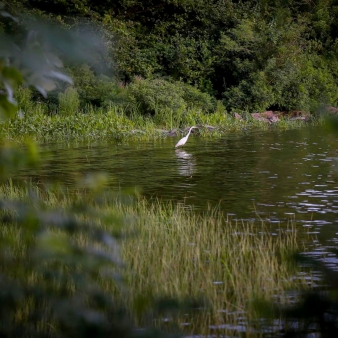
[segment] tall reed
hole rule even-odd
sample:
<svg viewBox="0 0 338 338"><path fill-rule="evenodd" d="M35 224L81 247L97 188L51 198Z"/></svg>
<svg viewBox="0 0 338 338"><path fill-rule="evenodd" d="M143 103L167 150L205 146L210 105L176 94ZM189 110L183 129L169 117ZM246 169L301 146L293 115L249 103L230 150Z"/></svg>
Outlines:
<svg viewBox="0 0 338 338"><path fill-rule="evenodd" d="M137 209L129 210L127 214L135 214L137 218L136 227L137 235L123 242L123 255L128 267L126 272L131 302L147 297L153 299L165 296L183 301L187 299L203 299L208 305L196 312L191 316L182 316L178 319L179 323L183 322L188 332L210 334L210 327L228 324L238 324L240 319L249 328L249 324L257 317L256 300L283 303L287 302L286 290L291 287L296 288L304 286L302 281L297 285L293 278L297 273L296 266L290 258L294 252L303 249L302 241L293 222L273 232L265 222L251 223L227 220L220 210L210 210L201 216L181 205L156 203L150 204L141 200L137 205ZM146 318L153 318L157 315L150 310L153 314ZM146 317L139 318L141 323Z"/></svg>

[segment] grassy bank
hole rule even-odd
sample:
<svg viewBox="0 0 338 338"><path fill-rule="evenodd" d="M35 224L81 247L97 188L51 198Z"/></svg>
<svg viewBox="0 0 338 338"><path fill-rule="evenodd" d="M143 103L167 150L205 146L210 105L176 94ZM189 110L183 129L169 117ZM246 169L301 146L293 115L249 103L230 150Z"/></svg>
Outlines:
<svg viewBox="0 0 338 338"><path fill-rule="evenodd" d="M124 279L122 289L106 278L96 277L100 288L113 297L115 304L126 308L133 319L140 327L151 327L155 324L165 329L171 329L178 327L190 333L210 333L213 327L225 325L240 325L248 328L259 315L254 305L257 300L265 300L271 303L288 303L286 291L290 288L295 289L305 285L302 279L296 279L297 267L288 259L293 252L303 250L302 241L293 222L273 233L264 221L256 223L235 222L224 218L221 210L211 210L202 215L198 215L181 205L164 204L157 202L151 204L143 200L107 195L98 199L89 193L79 192L71 195L63 192L46 192L36 188L30 191L10 185L2 185L0 192L1 199L10 198L15 201L30 200L26 202L36 211L60 210L62 215L70 213L78 219L87 222L95 218L95 227L103 228L114 234L124 235L124 239L120 241L122 257L126 265L122 270L118 268ZM48 285L55 291L61 285L57 283L51 286L37 271L25 272L20 264L26 264L31 254L15 226L1 226L1 237L11 238L10 247L18 262L6 271L7 275L17 276L32 287L42 288ZM187 299L199 300L190 312L187 307L181 308L181 312L172 311L172 307L166 306L160 312L155 299L168 298L177 300L179 305L186 304ZM81 247L88 246L99 248L91 239L73 231L72 239ZM74 285L71 281L77 269L67 267L64 263L56 268L67 272L67 286L75 292ZM57 254L53 259L45 262L52 269L60 252L61 234L66 227L62 227L55 232L58 239ZM31 304L20 304L20 313L25 312L15 320L27 320ZM49 324L40 319L39 329L48 331ZM232 334L237 331L225 328L220 331ZM73 252L65 250L61 253L71 256ZM44 299L46 306L50 306L49 299ZM76 256L80 266L81 256ZM32 214L26 212L32 221ZM41 249L41 242L37 247ZM85 257L87 261L92 259Z"/></svg>
<svg viewBox="0 0 338 338"><path fill-rule="evenodd" d="M204 113L199 110L189 110L177 116L161 114L152 116L144 116L140 114L127 114L123 107L99 108L88 107L85 111L67 115L57 114L48 114L46 107L42 104L35 104L30 110L22 116L2 123L1 130L3 137L19 141L29 137L38 142L54 142L66 140L105 140L150 139L168 137L168 132L174 129L177 130L175 136L179 137L185 133L184 128L198 124L200 135L204 137L219 137L231 131L239 131L251 129L257 129L266 130L270 128L285 129L303 127L309 123L297 120L282 120L272 125L266 122L259 121L249 117L239 120L224 112ZM317 120L313 120L312 125L320 122Z"/></svg>

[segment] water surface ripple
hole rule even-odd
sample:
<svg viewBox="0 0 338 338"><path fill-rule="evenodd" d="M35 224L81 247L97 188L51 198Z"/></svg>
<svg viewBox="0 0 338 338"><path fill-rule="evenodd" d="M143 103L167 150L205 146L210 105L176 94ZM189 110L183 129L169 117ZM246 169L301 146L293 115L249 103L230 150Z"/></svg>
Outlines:
<svg viewBox="0 0 338 338"><path fill-rule="evenodd" d="M327 241L331 241L333 246L337 244L338 188L338 163L337 136L323 132L320 128L304 128L299 130L254 132L246 131L228 135L220 139L200 138L196 135L191 135L185 147L181 149L173 148L178 138L169 138L165 140L141 142L90 144L52 144L42 146L42 153L48 155L46 160L39 170L23 171L18 174L25 179L30 178L40 183L58 180L70 188L85 174L105 171L110 176L110 185L117 189L139 186L143 195L149 198L155 197L184 203L188 206L193 205L196 210L205 210L209 205L217 206L237 219L253 219L259 217L278 223L294 217L312 232Z"/></svg>

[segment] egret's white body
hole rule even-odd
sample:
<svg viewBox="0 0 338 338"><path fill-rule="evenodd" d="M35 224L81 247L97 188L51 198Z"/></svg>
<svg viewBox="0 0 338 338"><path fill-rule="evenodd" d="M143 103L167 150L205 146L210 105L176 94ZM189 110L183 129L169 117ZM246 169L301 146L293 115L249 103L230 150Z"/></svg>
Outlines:
<svg viewBox="0 0 338 338"><path fill-rule="evenodd" d="M192 129L196 128L198 128L194 126L190 128L188 134L180 140L179 141L175 146L176 148L184 145L187 141Z"/></svg>

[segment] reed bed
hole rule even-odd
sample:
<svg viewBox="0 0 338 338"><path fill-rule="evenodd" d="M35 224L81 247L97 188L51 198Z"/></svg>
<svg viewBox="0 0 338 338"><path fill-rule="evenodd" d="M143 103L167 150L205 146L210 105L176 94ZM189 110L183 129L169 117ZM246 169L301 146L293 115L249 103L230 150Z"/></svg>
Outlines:
<svg viewBox="0 0 338 338"><path fill-rule="evenodd" d="M303 240L293 220L278 229L271 229L269 224L263 221L251 222L234 221L226 218L221 210L215 208L200 215L184 205L154 201L150 202L141 198L137 199L126 196L107 195L98 199L81 191L71 193L44 191L38 188L33 188L34 196L40 200L46 208L60 208L64 210L71 210L74 204L84 203L88 205L87 214L82 212L77 216L84 219L91 217L95 211L100 226L117 233L117 227L124 235L121 244L121 252L125 267L120 271L124 278L124 286L122 290L104 279L100 280L101 287L112 294L118 304L124 304L139 327L150 327L154 325L170 330L179 328L190 334L219 334L236 335L239 327L245 328L245 336L257 335L261 314L257 310L257 302L265 301L269 304L286 304L290 301L286 291L307 287L304 280L295 278L299 271L291 257L293 253L304 250ZM10 184L1 187L0 196L18 200L25 199L29 191ZM165 311L157 311L155 303L159 299L176 300L181 311L171 311L170 307ZM17 255L24 255L19 236L15 238ZM31 283L44 283L33 273L26 278ZM79 236L76 240L84 245L87 238ZM0 232L11 231L8 227L3 227ZM184 307L188 303L193 306Z"/></svg>
<svg viewBox="0 0 338 338"><path fill-rule="evenodd" d="M154 299L165 296L182 300L191 298L205 300L206 304L191 316L183 316L178 319L188 332L210 334L211 328L224 327L229 324L249 326L257 317L257 300L283 304L289 303L286 291L290 288L299 288L306 285L301 281L296 282L293 278L297 273L297 268L290 258L295 251L303 250L303 245L293 221L286 226L275 231L271 230L268 224L263 221L250 223L226 219L220 210L210 210L203 215L199 215L181 205L155 203L151 204L141 200L137 207L137 235L123 243L123 256L128 266L126 275L132 300L138 299L145 295Z"/></svg>
<svg viewBox="0 0 338 338"><path fill-rule="evenodd" d="M200 125L199 132L202 137L219 137L229 132L253 129L266 130L271 128L280 129L289 129L300 128L307 124L301 121L282 120L273 125L253 119L248 115L244 120L238 120L223 112L218 112L207 114L197 110L185 111L184 120L172 121L171 115L164 115L160 120L155 116L147 116L136 113L128 114L122 107L113 107L105 109L92 107L85 112L77 112L73 114L48 114L45 106L37 103L23 116L2 123L1 134L4 138L21 141L29 137L38 142L48 142L78 140L114 140L121 141L125 140L158 139L167 137L167 132L174 129L182 128L195 125ZM319 119L314 119L310 124L319 124ZM215 127L208 130L208 126Z"/></svg>

